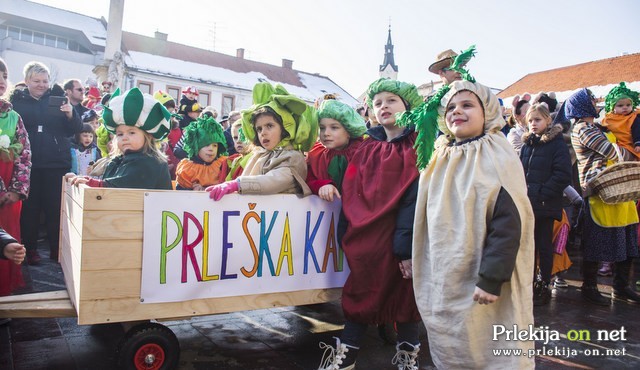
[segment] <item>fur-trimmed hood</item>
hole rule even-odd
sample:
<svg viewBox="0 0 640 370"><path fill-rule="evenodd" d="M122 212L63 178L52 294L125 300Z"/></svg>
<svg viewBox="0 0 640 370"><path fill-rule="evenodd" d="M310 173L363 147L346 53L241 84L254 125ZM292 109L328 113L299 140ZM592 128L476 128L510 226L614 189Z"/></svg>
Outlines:
<svg viewBox="0 0 640 370"><path fill-rule="evenodd" d="M540 136L539 141L533 138L537 137L530 131L525 132L522 136L522 142L528 145L534 144L534 140L541 143L547 143L554 139L559 135L562 135L563 130L563 126L560 124L554 124L550 126L544 134Z"/></svg>

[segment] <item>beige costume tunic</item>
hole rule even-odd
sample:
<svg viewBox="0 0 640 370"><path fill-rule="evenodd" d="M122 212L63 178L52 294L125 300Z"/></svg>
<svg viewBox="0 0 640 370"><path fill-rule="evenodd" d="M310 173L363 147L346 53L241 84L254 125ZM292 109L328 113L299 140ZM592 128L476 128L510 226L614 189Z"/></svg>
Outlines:
<svg viewBox="0 0 640 370"><path fill-rule="evenodd" d="M521 349L525 352L534 348L534 341L506 341L503 336L493 341L494 325L504 325L508 331L515 325L521 330L527 330L529 325L533 325L532 290L534 253L533 232L534 220L521 163L510 144L499 130L504 122L498 110L498 101L485 86L460 80L453 84L451 90L442 100L444 107L456 91L470 90L479 96L485 108L485 136L458 146L443 145L437 148L430 163L420 176L414 228L413 253L414 288L418 307L427 330L432 359L438 369L534 369L534 357L518 356L495 356L493 349ZM480 277L490 222L501 190L507 192L515 205L521 221L520 238L510 243L518 243L516 260L510 280L502 283L499 299L490 305L480 305L472 300L475 287L484 276ZM448 133L446 127L440 129Z"/></svg>
<svg viewBox="0 0 640 370"><path fill-rule="evenodd" d="M238 179L240 183L239 188L241 194L300 194L304 196L311 195L311 191L305 181L307 174L307 165L303 154L299 151L295 150L290 146L284 148L278 147L273 150L267 150L263 148L256 148L251 158L247 163L242 174Z"/></svg>

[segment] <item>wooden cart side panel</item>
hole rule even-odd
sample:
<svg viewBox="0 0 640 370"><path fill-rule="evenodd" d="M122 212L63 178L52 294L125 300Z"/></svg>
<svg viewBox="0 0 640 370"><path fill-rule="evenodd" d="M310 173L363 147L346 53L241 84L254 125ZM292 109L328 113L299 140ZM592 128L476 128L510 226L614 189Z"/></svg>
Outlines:
<svg viewBox="0 0 640 370"><path fill-rule="evenodd" d="M70 298L75 308L79 308L78 304L80 300L81 272L81 258L78 254L80 251L76 249L66 248L60 248L60 262L63 272L66 287ZM81 236L68 224L66 225L61 225L62 229L61 236L61 246L66 245L81 244Z"/></svg>
<svg viewBox="0 0 640 370"><path fill-rule="evenodd" d="M78 196L77 194L73 194L63 188L63 198L61 202L61 213L66 213L66 218L61 218L61 224L68 223L80 234L82 230L83 224L83 208L81 203L78 203L74 197Z"/></svg>
<svg viewBox="0 0 640 370"><path fill-rule="evenodd" d="M78 204L82 206L84 203L84 195L85 189L90 188L86 186L74 186L67 183L63 182L62 192L70 197L74 201Z"/></svg>
<svg viewBox="0 0 640 370"><path fill-rule="evenodd" d="M106 300L126 298L136 298L139 302L141 287L141 268L135 269L127 269L107 270L87 271L83 269L82 274L82 282L80 294L81 312L83 308L82 305L88 300Z"/></svg>
<svg viewBox="0 0 640 370"><path fill-rule="evenodd" d="M142 240L89 240L83 242L83 254L82 267L83 271L115 270L122 269L126 270L131 269L139 269L142 265Z"/></svg>
<svg viewBox="0 0 640 370"><path fill-rule="evenodd" d="M145 190L135 189L92 188L85 187L84 209L90 211L108 211L112 210L131 211L141 211L143 208ZM148 190L155 192L165 192L161 190Z"/></svg>
<svg viewBox="0 0 640 370"><path fill-rule="evenodd" d="M60 261L69 296L74 306L78 311L81 278L80 273L81 264L80 266L82 247L82 237L81 233L83 221L82 220L83 212L81 203L76 201L83 198L82 189L64 184L63 188L60 231Z"/></svg>
<svg viewBox="0 0 640 370"><path fill-rule="evenodd" d="M82 254L78 253L82 260L81 270L77 275L80 281L78 286L73 275L71 280L79 293L77 307L79 324L92 324L114 322L123 322L153 319L170 319L264 308L321 303L339 298L341 289L323 289L218 298L199 299L188 301L148 304L140 303L141 272L142 266L143 208L144 190L90 188L81 186L82 192L69 191L70 197L82 196L82 228L78 234L83 238L80 244L72 240L68 242L70 248L82 248ZM69 259L75 263L73 251Z"/></svg>
<svg viewBox="0 0 640 370"><path fill-rule="evenodd" d="M108 211L104 210L98 211L92 211L84 210L84 221L82 233L83 238L83 242L94 240L103 241L107 240L111 241L116 240L139 240L142 244L143 230L143 214L142 209L135 211L123 211L115 209Z"/></svg>
<svg viewBox="0 0 640 370"><path fill-rule="evenodd" d="M84 325L113 322L122 322L151 319L175 319L214 314L266 308L312 304L325 302L338 299L341 293L340 287L332 289L326 289L308 290L284 293L277 293L219 298L202 299L178 302L147 304L140 303L139 298L128 298L101 300L80 301L82 308L78 323Z"/></svg>

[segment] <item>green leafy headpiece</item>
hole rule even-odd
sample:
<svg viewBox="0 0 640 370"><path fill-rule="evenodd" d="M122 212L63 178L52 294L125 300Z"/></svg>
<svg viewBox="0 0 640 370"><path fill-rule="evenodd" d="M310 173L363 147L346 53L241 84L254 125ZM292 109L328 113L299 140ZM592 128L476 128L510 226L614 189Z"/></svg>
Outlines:
<svg viewBox="0 0 640 370"><path fill-rule="evenodd" d="M403 112L397 119L396 125L403 127L414 125L418 134L416 140L414 147L417 153L417 164L419 169L422 170L427 166L433 153L435 141L438 130L438 119L439 115L438 111L442 98L450 91L450 86L446 85L438 90L427 102L423 102L412 110ZM464 67L475 54L475 44L458 55L453 62L450 69L459 72L464 80L475 83L475 80Z"/></svg>
<svg viewBox="0 0 640 370"><path fill-rule="evenodd" d="M423 99L419 94L415 85L400 81L381 78L371 83L367 91L367 103L370 108L373 109L373 99L375 95L381 92L389 92L399 96L409 104L409 109L413 109L422 103Z"/></svg>
<svg viewBox="0 0 640 370"><path fill-rule="evenodd" d="M214 143L218 144L218 157L222 155L226 155L226 139L222 127L214 118L204 115L188 125L183 132L183 148L190 158L195 157L201 148L205 147Z"/></svg>
<svg viewBox="0 0 640 370"><path fill-rule="evenodd" d="M351 138L357 138L363 136L367 129L364 119L352 108L346 104L343 103L336 100L324 100L321 104L318 110L318 120L325 118L330 118L339 122L349 134Z"/></svg>
<svg viewBox="0 0 640 370"><path fill-rule="evenodd" d="M278 83L274 86L267 82L260 82L253 87L253 105L248 109L242 111L242 127L244 135L247 140L253 142L256 134L251 121L252 115L255 111L263 107L269 107L282 119L283 125L289 136L280 141L278 145L280 148L291 144L296 150L309 151L317 139L318 128L317 113L315 109L299 98L287 92L287 90Z"/></svg>
<svg viewBox="0 0 640 370"><path fill-rule="evenodd" d="M620 84L612 89L605 97L605 108L607 113L612 112L617 102L622 99L631 99L633 106L633 108L637 107L640 103L639 93L628 88L626 86L625 82L620 82Z"/></svg>

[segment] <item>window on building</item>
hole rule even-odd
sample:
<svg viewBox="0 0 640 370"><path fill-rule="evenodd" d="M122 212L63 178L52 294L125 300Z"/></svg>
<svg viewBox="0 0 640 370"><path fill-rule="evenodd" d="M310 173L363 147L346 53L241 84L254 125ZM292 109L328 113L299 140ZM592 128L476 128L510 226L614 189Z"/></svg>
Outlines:
<svg viewBox="0 0 640 370"><path fill-rule="evenodd" d="M33 36L33 32L29 30L23 30L25 29L21 30L20 40L23 41L30 42L31 44Z"/></svg>
<svg viewBox="0 0 640 370"><path fill-rule="evenodd" d="M154 94L152 93L153 89L153 84L150 82L138 81L137 86L140 90L141 92L149 94Z"/></svg>
<svg viewBox="0 0 640 370"><path fill-rule="evenodd" d="M8 36L16 40L19 40L20 34L20 29L15 27L8 27Z"/></svg>
<svg viewBox="0 0 640 370"><path fill-rule="evenodd" d="M56 47L56 37L52 35L45 35L45 45L48 46L52 47Z"/></svg>
<svg viewBox="0 0 640 370"><path fill-rule="evenodd" d="M168 90L166 92L172 97L173 97L176 102L176 105L179 105L179 101L181 96L181 91L180 87L167 85L166 89Z"/></svg>
<svg viewBox="0 0 640 370"><path fill-rule="evenodd" d="M74 51L79 51L79 45L76 41L70 40L69 39L68 49Z"/></svg>
<svg viewBox="0 0 640 370"><path fill-rule="evenodd" d="M35 44L44 45L45 43L45 35L43 34L44 33L34 32L34 36L33 41Z"/></svg>
<svg viewBox="0 0 640 370"><path fill-rule="evenodd" d="M26 29L12 26L0 25L0 40L8 36L14 39L32 43L40 45L44 45L57 48L79 52L87 54L92 54L91 50L83 46L76 41L71 40L67 38L50 34L46 34L29 29Z"/></svg>
<svg viewBox="0 0 640 370"><path fill-rule="evenodd" d="M210 105L210 92L202 91L200 89L199 94L198 101L199 103L203 108Z"/></svg>
<svg viewBox="0 0 640 370"><path fill-rule="evenodd" d="M57 43L56 47L59 48L64 49L68 49L68 41L66 38L58 37L57 38Z"/></svg>
<svg viewBox="0 0 640 370"><path fill-rule="evenodd" d="M222 110L221 114L222 116L229 115L229 113L235 109L235 97L231 95L223 95L222 98Z"/></svg>

